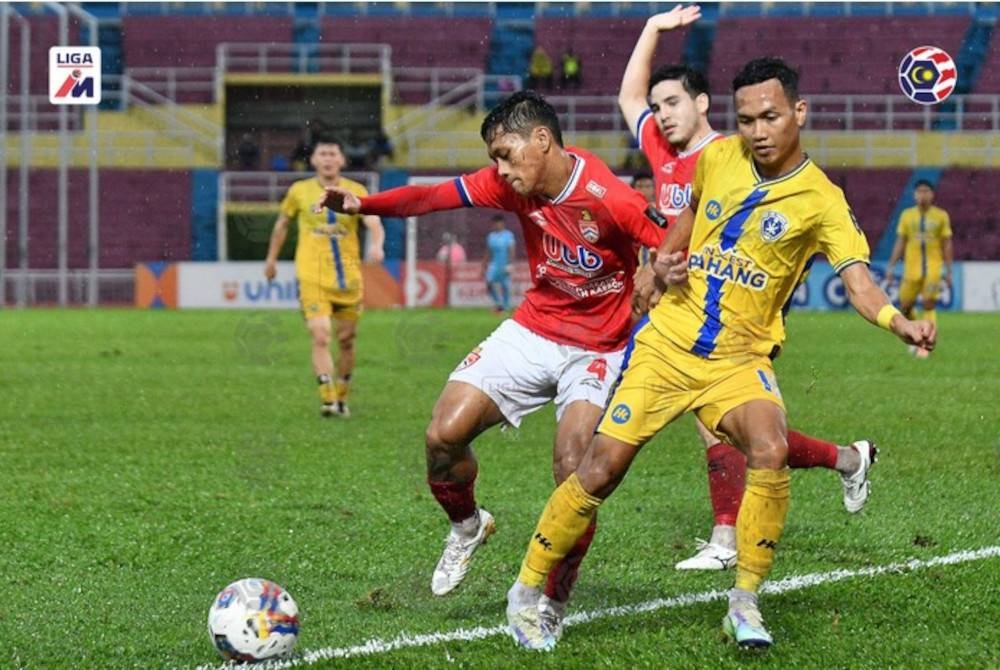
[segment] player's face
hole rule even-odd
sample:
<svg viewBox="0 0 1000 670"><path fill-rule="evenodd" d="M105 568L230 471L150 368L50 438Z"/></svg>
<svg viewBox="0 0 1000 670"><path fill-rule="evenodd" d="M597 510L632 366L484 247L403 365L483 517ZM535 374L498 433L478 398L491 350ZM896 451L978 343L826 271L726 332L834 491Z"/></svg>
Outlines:
<svg viewBox="0 0 1000 670"><path fill-rule="evenodd" d="M775 177L793 168L803 158L799 138L799 132L806 119L806 104L804 100L789 101L778 79L770 79L761 83L742 87L735 92L735 96L738 130L746 145L751 151L760 173L767 177Z"/></svg>
<svg viewBox="0 0 1000 670"><path fill-rule="evenodd" d="M700 96L693 98L684 88L680 80L665 80L657 83L650 91L650 108L661 132L671 145L683 151L697 132L703 113L707 112L707 98Z"/></svg>
<svg viewBox="0 0 1000 670"><path fill-rule="evenodd" d="M536 128L528 138L514 132L505 133L499 130L494 136L488 148L490 156L497 166L499 174L517 193L523 196L532 196L542 193L545 170L545 153L540 145L539 128Z"/></svg>
<svg viewBox="0 0 1000 670"><path fill-rule="evenodd" d="M644 196L648 204L653 204L655 199L655 188L653 179L644 178L636 180L633 186L634 189Z"/></svg>
<svg viewBox="0 0 1000 670"><path fill-rule="evenodd" d="M915 188L914 193L916 204L921 207L928 207L933 204L934 196L934 191L929 187L925 185L921 185Z"/></svg>
<svg viewBox="0 0 1000 670"><path fill-rule="evenodd" d="M346 163L345 157L338 144L326 143L320 143L315 147L310 160L312 166L320 177L335 178L339 176L342 169Z"/></svg>

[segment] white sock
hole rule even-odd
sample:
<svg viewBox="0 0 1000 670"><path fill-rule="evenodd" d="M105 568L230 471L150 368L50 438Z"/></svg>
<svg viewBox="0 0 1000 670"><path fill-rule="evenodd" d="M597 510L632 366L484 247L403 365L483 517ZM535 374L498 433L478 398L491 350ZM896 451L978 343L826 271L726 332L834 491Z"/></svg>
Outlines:
<svg viewBox="0 0 1000 670"><path fill-rule="evenodd" d="M530 587L517 580L507 593L508 610L518 610L527 607L537 606L542 593L541 588Z"/></svg>
<svg viewBox="0 0 1000 670"><path fill-rule="evenodd" d="M836 470L845 476L850 476L858 472L862 464L861 456L857 449L852 446L838 446L838 455L835 467Z"/></svg>
<svg viewBox="0 0 1000 670"><path fill-rule="evenodd" d="M713 527L712 535L709 543L736 550L736 531L734 526L728 525L717 525Z"/></svg>
<svg viewBox="0 0 1000 670"><path fill-rule="evenodd" d="M455 533L462 536L469 537L474 536L478 531L480 523L480 518L478 508L473 516L459 522L452 522L452 528Z"/></svg>

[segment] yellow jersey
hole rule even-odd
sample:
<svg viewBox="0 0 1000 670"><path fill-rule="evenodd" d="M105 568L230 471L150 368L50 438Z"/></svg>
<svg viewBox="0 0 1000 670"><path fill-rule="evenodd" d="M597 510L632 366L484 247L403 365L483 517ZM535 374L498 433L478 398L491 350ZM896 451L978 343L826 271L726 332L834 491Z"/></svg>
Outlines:
<svg viewBox="0 0 1000 670"><path fill-rule="evenodd" d="M903 280L920 280L929 276L940 278L943 262L942 241L953 236L947 211L933 205L925 212L921 212L916 205L904 210L900 216L896 232L897 237L905 237Z"/></svg>
<svg viewBox="0 0 1000 670"><path fill-rule="evenodd" d="M704 149L697 166L692 192L697 208L688 256L688 282L671 288L650 314L651 322L663 335L682 348L709 360L748 354L771 355L785 338L782 312L814 254L822 251L837 272L852 264L869 262L869 245L842 192L807 156L793 171L772 180L760 177L751 155L738 135L711 144Z"/></svg>
<svg viewBox="0 0 1000 670"><path fill-rule="evenodd" d="M313 213L312 208L323 196L324 188L317 178L311 178L297 181L291 185L281 204L281 212L288 218L297 220L298 238L295 257L296 271L300 283L317 283L324 287L339 291L361 291L361 259L358 231L362 215L341 214L325 208L320 214ZM367 189L360 183L341 177L337 185L361 197L368 195ZM334 226L333 235L326 232L329 226Z"/></svg>

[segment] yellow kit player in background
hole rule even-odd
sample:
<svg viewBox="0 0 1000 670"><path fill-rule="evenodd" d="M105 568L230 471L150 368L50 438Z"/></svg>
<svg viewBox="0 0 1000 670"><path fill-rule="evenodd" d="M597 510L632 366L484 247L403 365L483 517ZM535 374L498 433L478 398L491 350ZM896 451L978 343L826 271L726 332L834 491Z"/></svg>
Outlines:
<svg viewBox="0 0 1000 670"><path fill-rule="evenodd" d="M788 511L790 480L787 465L786 414L771 360L784 339L782 312L811 256L822 251L840 276L852 306L866 319L890 331L907 343L934 347L935 331L932 322L908 320L894 308L869 275L867 243L840 189L802 152L799 131L806 121L807 103L798 96L798 73L779 59L765 58L749 62L732 82L739 135L706 145L697 165L690 204L683 209L658 250L652 268L669 289L634 331L618 383L590 446L576 470L552 494L532 536L518 579L508 593L508 630L522 647L545 650L553 648L558 638L538 612L538 604L546 576L585 531L598 508L618 487L644 443L685 412L694 411L704 425L747 454L746 486L736 521L737 571L722 629L742 647L767 647L773 642L758 608L757 591L770 571Z"/></svg>
<svg viewBox="0 0 1000 670"><path fill-rule="evenodd" d="M327 187L338 186L360 196L368 195L365 186L341 176L341 171L346 162L339 139L321 135L313 146L310 162L316 173L315 177L298 181L291 185L283 201L271 235L265 269L266 279L273 280L277 273L277 258L286 237L290 220L297 219L298 237L295 260L303 316L312 339L312 363L319 387L322 416L350 416L347 400L355 359L354 344L358 319L362 309L363 287L359 233L359 224L366 226L368 242L367 261L380 263L383 259L384 230L379 216L338 214L329 209L315 214L312 206L323 197ZM330 345L333 333L331 319L335 323L339 354L335 378Z"/></svg>
<svg viewBox="0 0 1000 670"><path fill-rule="evenodd" d="M899 299L902 312L910 317L918 296L921 297L924 316L929 321L936 322L935 306L938 299L942 278L951 289L953 261L952 232L948 213L933 204L935 194L933 186L928 180L917 180L914 190L915 206L906 209L901 213L897 229L897 238L885 273L890 286L895 281L894 270L897 261L902 257L905 263L899 293ZM917 358L927 358L930 352L926 348L918 347L913 350Z"/></svg>

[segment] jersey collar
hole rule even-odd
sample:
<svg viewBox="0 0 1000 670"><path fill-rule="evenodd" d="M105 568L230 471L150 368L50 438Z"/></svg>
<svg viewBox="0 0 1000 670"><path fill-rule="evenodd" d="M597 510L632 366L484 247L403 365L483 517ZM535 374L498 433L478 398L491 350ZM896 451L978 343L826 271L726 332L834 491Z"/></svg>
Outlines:
<svg viewBox="0 0 1000 670"><path fill-rule="evenodd" d="M811 162L811 160L808 154L803 153L803 158L798 165L786 173L770 179L763 178L759 173L752 157L751 151L750 162L751 169L755 182L755 186L768 185L768 186L788 180L802 172Z"/></svg>
<svg viewBox="0 0 1000 670"><path fill-rule="evenodd" d="M677 153L678 158L684 158L701 151L707 145L721 136L721 134L713 130L695 145L686 151Z"/></svg>
<svg viewBox="0 0 1000 670"><path fill-rule="evenodd" d="M563 189L551 202L555 205L560 204L566 200L576 187L585 165L584 159L580 156L570 152L569 155L573 157L576 161L569 179Z"/></svg>

